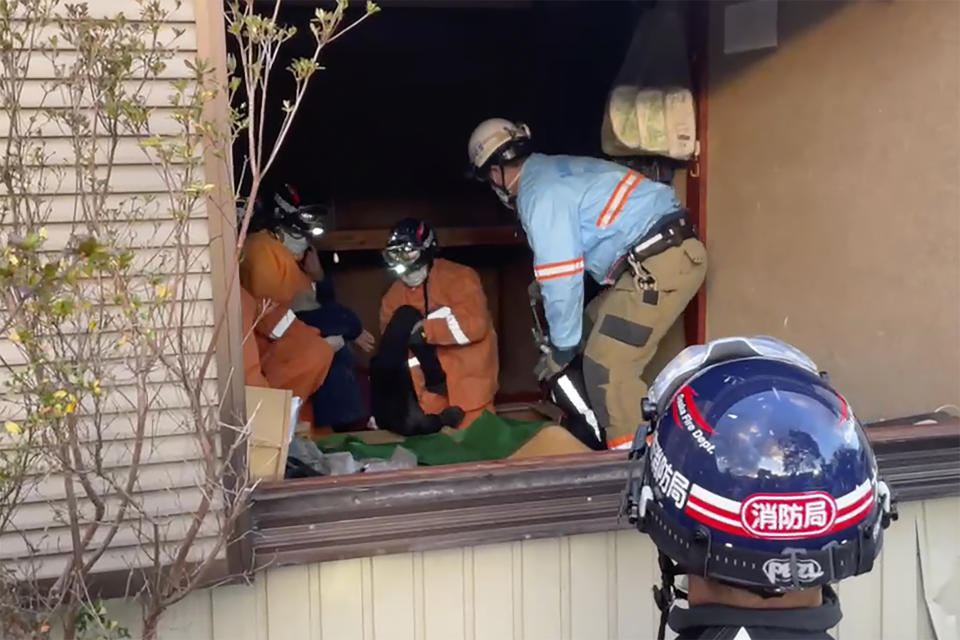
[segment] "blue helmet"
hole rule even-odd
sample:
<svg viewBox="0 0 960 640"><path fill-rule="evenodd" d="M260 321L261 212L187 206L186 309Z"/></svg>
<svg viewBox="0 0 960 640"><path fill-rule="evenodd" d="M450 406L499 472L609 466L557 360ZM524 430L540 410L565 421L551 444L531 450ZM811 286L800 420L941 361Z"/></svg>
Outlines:
<svg viewBox="0 0 960 640"><path fill-rule="evenodd" d="M767 595L827 584L869 571L881 548L883 531L894 516L888 486L879 478L874 454L852 409L807 356L787 344L768 337L723 339L684 350L657 377L643 406L653 432L633 450L642 452L646 465L628 489L633 520L673 564L672 571L706 577Z"/></svg>

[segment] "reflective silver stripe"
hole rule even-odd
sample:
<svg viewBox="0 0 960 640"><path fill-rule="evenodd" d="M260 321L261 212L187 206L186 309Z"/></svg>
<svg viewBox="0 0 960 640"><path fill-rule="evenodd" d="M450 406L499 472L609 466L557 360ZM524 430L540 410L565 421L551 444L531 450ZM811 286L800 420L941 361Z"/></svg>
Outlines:
<svg viewBox="0 0 960 640"><path fill-rule="evenodd" d="M639 253L663 239L663 235L659 233L641 243L635 246L632 250L637 253Z"/></svg>
<svg viewBox="0 0 960 640"><path fill-rule="evenodd" d="M561 389L579 412L583 415L593 430L598 440L603 441L598 423L594 413L588 406L572 383L567 375L563 375L558 379L558 383Z"/></svg>
<svg viewBox="0 0 960 640"><path fill-rule="evenodd" d="M274 341L282 337L296 319L296 316L289 308L281 319L273 328L270 333L270 336Z"/></svg>
<svg viewBox="0 0 960 640"><path fill-rule="evenodd" d="M416 357L412 357L408 359L408 367L412 369L421 366L419 361Z"/></svg>
<svg viewBox="0 0 960 640"><path fill-rule="evenodd" d="M449 330L455 341L460 345L465 345L471 342L463 331L451 309L448 307L441 307L428 315L426 319L445 319Z"/></svg>

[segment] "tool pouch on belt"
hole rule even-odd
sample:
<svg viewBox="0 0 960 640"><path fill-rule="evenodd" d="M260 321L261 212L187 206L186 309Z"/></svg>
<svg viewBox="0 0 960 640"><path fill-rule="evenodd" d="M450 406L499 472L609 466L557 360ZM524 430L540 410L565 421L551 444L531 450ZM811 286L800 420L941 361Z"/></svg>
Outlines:
<svg viewBox="0 0 960 640"><path fill-rule="evenodd" d="M669 248L682 245L685 240L697 237L697 230L690 220L687 210L683 209L666 216L661 220L637 242L632 247L623 257L614 264L607 276L607 282L616 282L627 270L631 270L639 281L650 280L650 274L645 272L640 267L645 261L664 252Z"/></svg>
<svg viewBox="0 0 960 640"><path fill-rule="evenodd" d="M671 248L644 260L643 267L655 281L657 290L664 292L671 292L689 286L693 271L702 270L707 259L706 250L702 243L694 239L687 239L682 242L679 248Z"/></svg>
<svg viewBox="0 0 960 640"><path fill-rule="evenodd" d="M697 230L689 218L688 212L684 209L674 214L670 214L656 224L629 252L632 259L638 263L642 263L649 258L658 254L672 247L680 246L684 240L697 237Z"/></svg>

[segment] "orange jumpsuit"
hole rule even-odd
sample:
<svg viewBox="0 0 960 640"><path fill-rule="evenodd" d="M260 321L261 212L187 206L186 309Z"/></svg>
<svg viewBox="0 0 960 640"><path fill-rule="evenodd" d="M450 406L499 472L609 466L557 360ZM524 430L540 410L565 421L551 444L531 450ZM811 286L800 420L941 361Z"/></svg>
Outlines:
<svg viewBox="0 0 960 640"><path fill-rule="evenodd" d="M382 299L380 314L381 334L398 307L408 305L424 312L425 296L429 306L424 326L427 343L435 345L439 361L446 375L447 397L426 390L424 375L411 357L411 375L421 408L427 413L438 413L448 406L459 406L466 414L459 427L469 426L484 410L493 411L495 394L498 388L498 361L497 340L479 276L472 268L438 258L434 263L425 284L412 289L397 280Z"/></svg>
<svg viewBox="0 0 960 640"><path fill-rule="evenodd" d="M243 323L246 339L244 345L245 383L252 386L265 386L290 390L303 401L299 419L312 423L313 408L308 399L324 381L335 353L318 330L298 320L289 309L289 303L297 293L313 286L308 277L302 272L293 256L282 243L267 232L252 233L246 240L240 271L242 290ZM274 303L274 307L257 322L262 300Z"/></svg>
<svg viewBox="0 0 960 640"><path fill-rule="evenodd" d="M312 288L313 284L307 275L303 272L294 256L283 244L268 231L259 231L248 236L244 242L243 255L239 267L242 286L256 298L265 298L287 307L297 294Z"/></svg>

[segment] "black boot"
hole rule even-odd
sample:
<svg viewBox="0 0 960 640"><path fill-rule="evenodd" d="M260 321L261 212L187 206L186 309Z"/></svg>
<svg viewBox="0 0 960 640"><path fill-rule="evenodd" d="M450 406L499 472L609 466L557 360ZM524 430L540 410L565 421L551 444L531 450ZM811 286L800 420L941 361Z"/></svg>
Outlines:
<svg viewBox="0 0 960 640"><path fill-rule="evenodd" d="M444 426L457 427L463 419L465 415L464 411L459 407L453 406L445 409L439 414L441 422Z"/></svg>

